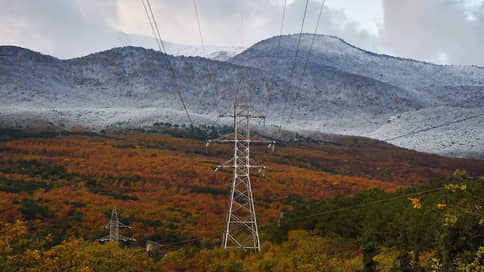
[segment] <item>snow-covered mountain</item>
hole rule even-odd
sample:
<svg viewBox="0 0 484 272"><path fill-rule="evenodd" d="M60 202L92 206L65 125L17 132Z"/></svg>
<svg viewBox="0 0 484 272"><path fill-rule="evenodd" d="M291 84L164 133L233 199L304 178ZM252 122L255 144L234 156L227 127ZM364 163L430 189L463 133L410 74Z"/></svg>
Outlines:
<svg viewBox="0 0 484 272"><path fill-rule="evenodd" d="M305 61L309 55L308 74L319 76L332 70L368 77L404 89L407 93L412 94L425 106L446 105L469 102L466 106L484 106L484 67L455 65L436 65L429 63L377 54L357 48L336 37L323 35L317 35L311 52L309 53L313 34L303 34L301 41L295 73L297 79L301 75ZM279 74L289 76L292 66L297 45L298 35L281 36L279 52L276 52L279 44L279 36L259 42L253 46L230 60L230 62L241 65L255 67L267 70L275 70ZM304 83L310 84L315 80L309 75Z"/></svg>
<svg viewBox="0 0 484 272"><path fill-rule="evenodd" d="M322 91L322 95L327 99L332 99L336 95L347 101L352 101L357 108L371 109L373 98L378 97L387 107L400 107L395 110L396 114L392 114L388 111L374 112L373 119L356 126L352 129L339 129L339 124L326 125L324 116L310 120L296 120L289 126L296 127L308 127L319 131L358 135L384 140L437 125L484 114L484 67L474 66L440 65L372 53L353 46L336 37L316 34L311 52L312 34L303 34L296 64L293 68L297 45L298 35L289 35L263 40L230 60L234 64L257 68L277 74L299 85L304 70L305 76L302 85L309 89ZM393 140L391 142L397 145L417 150L455 156L463 156L470 154L475 157L484 158L484 117L468 119L467 121ZM379 89L368 84L369 79L385 84L382 92L378 93ZM363 101L360 96L360 92L364 92L369 101ZM376 130L369 132L366 128L378 126ZM411 100L413 108L403 106ZM290 100L300 107L301 102ZM397 94L398 99L388 99ZM354 113L361 110L353 108ZM385 121L379 118L385 116ZM402 97L408 99L400 101Z"/></svg>
<svg viewBox="0 0 484 272"><path fill-rule="evenodd" d="M226 61L231 58L242 52L246 48L238 46L229 47L225 46L214 46L210 45L203 48L199 45L188 45L165 42L166 53L171 55L178 56L196 56L208 58L213 60L222 61Z"/></svg>
<svg viewBox="0 0 484 272"><path fill-rule="evenodd" d="M227 63L196 57L168 57L175 70L176 82L172 77L164 55L156 51L133 47L117 48L75 59L61 60L17 47L4 46L0 48L0 118L11 125L27 125L38 119L48 120L56 125L69 127L79 125L90 128L97 129L112 125L129 126L139 126L150 125L156 122L188 123L177 95L179 89L197 123L214 120L216 115L230 107L239 79L243 76L249 85L260 92L254 94L251 99L256 106L268 100L265 82L270 86L275 84L268 76L252 68L246 68ZM281 81L276 83L286 87L287 82Z"/></svg>
<svg viewBox="0 0 484 272"><path fill-rule="evenodd" d="M167 54L175 56L196 56L209 58L214 60L225 61L243 51L246 48L239 46L226 46L206 45L202 48L200 44L194 45L175 43L164 40L163 44ZM132 34L128 34L121 32L114 32L112 38L118 41L119 44L158 50L158 46L155 39L151 36Z"/></svg>
<svg viewBox="0 0 484 272"><path fill-rule="evenodd" d="M283 120L283 128L292 130L355 135L386 139L438 124L484 113L484 68L474 66L444 66L376 54L359 49L335 37L321 35L316 38L302 84L300 79L313 35L303 35L297 64L291 76L298 35L281 36L279 48L279 37L267 39L231 58L229 54L221 53L226 62L197 57L167 56L175 71L175 80L171 75L164 55L158 52L137 47L116 48L79 58L62 60L18 47L0 46L0 121L8 126L19 127L48 123L63 127L80 126L95 130L111 127L139 127L150 126L157 122L188 123L176 91L181 92L196 124L215 122L217 114L229 109L240 79L244 78L251 94L251 102L256 110L267 115L267 126L278 126ZM446 155L484 157L483 118L473 118L464 122L389 141L400 146Z"/></svg>

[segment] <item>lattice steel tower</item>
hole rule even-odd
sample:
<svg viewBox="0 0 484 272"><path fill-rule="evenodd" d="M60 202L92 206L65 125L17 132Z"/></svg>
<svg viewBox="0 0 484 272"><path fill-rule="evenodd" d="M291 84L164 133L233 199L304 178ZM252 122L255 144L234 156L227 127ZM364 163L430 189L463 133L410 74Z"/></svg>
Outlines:
<svg viewBox="0 0 484 272"><path fill-rule="evenodd" d="M124 228L131 229L131 227L120 222L119 221L116 206L114 206L112 212L110 221L109 225L104 226L105 229L109 229L109 235L106 236L96 240L101 242L108 241L113 241L117 243L119 243L119 241L127 242L128 241L136 241L135 239L127 237L124 236L119 234L119 230L120 228Z"/></svg>
<svg viewBox="0 0 484 272"><path fill-rule="evenodd" d="M219 116L233 118L234 133L232 139L223 136L215 140L210 140L207 145L213 142L220 143L233 143L234 147L234 153L233 158L221 165L217 166L216 171L220 168L233 168L233 174L232 187L230 195L222 240L222 248L235 248L260 250L260 243L250 178L250 168L258 168L260 172L265 171L265 166L259 165L250 158L250 143L269 143L269 147L273 145L274 141L255 141L250 139L250 126L249 124L251 119L263 119L266 117L252 114L249 102L248 92L244 80L241 80L235 98L232 114L223 114Z"/></svg>

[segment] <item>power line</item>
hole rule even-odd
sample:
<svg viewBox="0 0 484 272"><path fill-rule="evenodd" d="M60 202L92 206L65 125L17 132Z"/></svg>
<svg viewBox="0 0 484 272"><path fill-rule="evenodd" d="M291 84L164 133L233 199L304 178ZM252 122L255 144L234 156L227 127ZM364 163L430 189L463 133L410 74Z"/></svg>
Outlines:
<svg viewBox="0 0 484 272"><path fill-rule="evenodd" d="M201 29L201 26L199 18L199 13L198 9L197 0L193 0L194 7L196 19L197 21L198 28L201 44L202 49L202 53L205 57L206 55L205 47L203 37Z"/></svg>
<svg viewBox="0 0 484 272"><path fill-rule="evenodd" d="M278 42L276 50L276 54L272 56L271 57L275 59L276 63L278 59L280 54L281 40L282 38L283 28L285 20L285 15L287 4L287 0L284 0L282 15L281 21L279 34L278 38ZM276 69L272 69L272 73L271 74L270 79L273 79L276 71ZM269 103L265 103L264 108L264 114L268 113L267 112L267 108ZM266 88L269 93L269 86L267 80L266 82Z"/></svg>
<svg viewBox="0 0 484 272"><path fill-rule="evenodd" d="M207 58L208 60L208 55L206 51L205 44L203 37L199 15L199 7L197 3L197 0L193 0L194 9L195 13L195 16L197 23L202 51L203 57ZM209 62L204 60L205 64L205 68L208 78L208 84L207 91L203 90L200 92L199 96L199 100L202 101L202 99L205 95L205 94L210 88L210 83L212 83L213 77L213 71L211 71ZM212 84L215 90L216 92L216 84Z"/></svg>
<svg viewBox="0 0 484 272"><path fill-rule="evenodd" d="M144 1L145 0L141 0L151 26L154 36L157 41L157 43L162 54L165 58L167 66L171 73L174 83L176 91L189 121L193 127L193 122L187 107L185 103L181 93L180 88L177 82L175 70L170 61L164 45L163 39L161 37L160 33L150 2L150 0L146 0L146 5Z"/></svg>
<svg viewBox="0 0 484 272"><path fill-rule="evenodd" d="M291 220L298 220L311 217L333 213L350 209L361 208L369 206L378 203L388 202L405 198L415 195L430 193L441 191L446 188L444 186L440 187L423 191L406 194L385 199L383 199L365 203L363 204L340 208L312 214L301 217L291 218ZM470 116L465 118L450 122L424 129L402 135L388 139L383 141L388 141L394 139L405 137L433 129L438 128L476 118L484 116L484 113L476 115ZM180 244L187 243L204 239L213 238L221 234L214 235L190 239L174 243L172 244ZM277 223L270 223L260 226L262 227L269 227ZM468 184L466 183L462 183L459 185ZM165 245L170 245L169 243Z"/></svg>
<svg viewBox="0 0 484 272"><path fill-rule="evenodd" d="M164 45L163 39L162 39L156 22L155 17L150 4L149 0L146 0L146 5L144 1L145 0L141 0L147 16L155 38L161 52L166 54L167 53L166 49Z"/></svg>
<svg viewBox="0 0 484 272"><path fill-rule="evenodd" d="M179 241L175 242L166 243L162 243L162 241L157 241L157 243L160 243L162 247L163 246L171 246L184 244L193 242L198 241L205 239L215 238L216 237L222 235L219 233L217 233L212 235L201 237L193 238Z"/></svg>
<svg viewBox="0 0 484 272"><path fill-rule="evenodd" d="M329 214L342 211L361 208L367 207L375 204L389 202L406 198L417 195L428 194L443 191L441 190L446 190L445 186L439 187L422 191L410 193L383 199L367 202L362 204L339 208L311 214L297 217L290 218L283 221L285 223L313 217L318 216ZM214 238L220 235L220 232L212 235L184 240L178 242L163 244L167 246L174 245L190 243L196 241L201 241L199 240ZM273 222L262 225L261 228L270 227L277 225L277 222ZM457 185L463 185L468 184L475 181L470 181L468 182L461 183Z"/></svg>
<svg viewBox="0 0 484 272"><path fill-rule="evenodd" d="M305 75L306 70L309 62L309 60L312 54L312 51L317 33L319 27L320 21L325 4L326 0L322 1L317 21L315 28L314 34L313 34L309 50L307 54L305 62L303 67L303 71L300 79L299 86L296 92L296 96L294 100L294 104L292 104L291 111L290 109L289 115L285 123L289 123L289 119L290 121L292 115L299 96L300 90L301 92L303 82ZM281 124L281 130L282 128L282 122Z"/></svg>
<svg viewBox="0 0 484 272"><path fill-rule="evenodd" d="M289 83L288 90L283 108L283 110L281 113L281 120L279 128L279 134L281 134L281 126L283 121L283 117L286 110L287 105L292 84L293 77L297 64L297 59L301 40L305 21L307 13L307 9L309 0L306 0L304 12L300 31L298 38L294 60L291 70L289 79Z"/></svg>
<svg viewBox="0 0 484 272"><path fill-rule="evenodd" d="M321 213L312 214L304 217L316 216L348 209L365 207L377 203L386 202L395 200L418 194L428 193L442 190L444 188L438 188L429 190L381 200L371 202L360 205L350 207L346 207L328 211ZM472 116L462 119L427 128L410 133L384 140L385 141L389 141L434 129L476 118L484 116L484 114L481 114ZM303 70L298 90L296 93L296 100L302 87L302 84L310 55L311 55L314 42L323 9L324 8L325 0L323 0L316 26L315 33L312 40L308 55L304 64ZM301 38L307 11L308 0L306 2L303 19L299 36L293 65L291 71L289 89L288 94L292 85L291 85L297 63L297 58L300 46ZM159 47L164 50L164 45L162 40L148 0L146 0L151 14L153 18L153 24L150 19L150 24L156 31L155 35L158 41ZM194 0L194 4L199 33L203 52L205 53L205 47L201 30L196 0ZM281 28L281 33L279 36L278 48L276 58L278 58L284 20L286 5L287 0L285 0ZM207 237L195 238L172 243L168 245L182 244L208 238L211 236ZM180 93L179 94L182 102L189 118L191 120ZM279 130L281 130L283 121L282 118L285 115L281 114L281 124ZM287 102L288 98L287 96L283 111L284 114ZM168 59L167 60L169 66L173 69ZM174 70L172 70L172 71L175 80ZM289 115L290 117L292 114L292 109Z"/></svg>
<svg viewBox="0 0 484 272"><path fill-rule="evenodd" d="M472 119L478 118L484 116L484 113L480 113L482 114L472 115L474 116L469 116L465 118L437 125L422 129L405 134L398 136L393 137L382 140L383 141L385 142L395 140L401 138L407 137L413 135L424 132L434 129L444 127L450 125L455 124L466 121Z"/></svg>
<svg viewBox="0 0 484 272"><path fill-rule="evenodd" d="M416 134L428 131L436 128L445 127L445 126L457 123L471 119L477 118L483 115L484 115L484 114L479 114L476 116L470 116L460 120L451 121L446 123L422 129L401 135L393 137L387 139L379 140L385 142L393 140L410 136ZM454 107L461 107L473 101L463 101L462 103L447 105L445 106ZM479 98L483 98L483 96L474 96L472 100L478 99ZM422 122L428 121L431 119L427 119Z"/></svg>
<svg viewBox="0 0 484 272"><path fill-rule="evenodd" d="M280 52L281 38L283 32L283 28L285 19L285 15L287 4L287 0L284 0L284 2L282 16L280 28L278 41L278 45L276 51L276 56L275 58L277 59Z"/></svg>
<svg viewBox="0 0 484 272"><path fill-rule="evenodd" d="M375 204L388 202L401 199L410 197L411 196L429 193L441 191L446 188L444 187L440 187L438 188L431 189L424 191L411 193L390 198L378 200L373 201L358 205L356 205L348 207L344 207L326 211L324 212L315 213L308 215L295 218L290 218L292 219L287 221L291 221L318 216L328 214L341 211L353 209L366 207Z"/></svg>
<svg viewBox="0 0 484 272"><path fill-rule="evenodd" d="M148 19L150 26L151 29L155 38L156 45L157 45L160 52L162 52L165 50L162 50L162 46L159 41L158 37L156 36L156 32L152 21L145 3L144 0L141 0L142 3L145 11L145 13Z"/></svg>
<svg viewBox="0 0 484 272"><path fill-rule="evenodd" d="M273 56L276 60L279 58L281 43L282 36L284 23L285 19L285 15L287 4L287 0L284 0L281 22L279 34L277 47L275 56ZM273 78L275 73L275 70L277 69L273 69L271 78Z"/></svg>
<svg viewBox="0 0 484 272"><path fill-rule="evenodd" d="M405 195L382 200L375 201L361 205L349 207L341 208L320 213L313 214L303 217L303 218L326 214L352 208L359 208L371 205L377 203L381 202L385 202L410 196L417 194L430 193L428 192L440 191L446 187L440 187L438 188L432 189L425 191L418 192ZM449 125L458 123L477 118L484 116L484 113L471 116L461 119L434 126L416 131L398 136L386 139L381 141L389 141L394 140L400 138L406 137L434 129L444 127ZM462 183L463 185L468 183ZM301 219L300 217L295 219Z"/></svg>
<svg viewBox="0 0 484 272"><path fill-rule="evenodd" d="M358 205L348 207L344 207L326 211L298 217L291 218L285 222L295 221L316 216L324 215L341 211L353 209L362 208L373 205L373 204L389 202L396 200L398 200L412 196L426 194L430 193L439 192L446 189L445 185L440 187L431 189L423 191L410 193L389 198L377 200ZM457 185L465 185L475 181L464 182ZM265 227L276 224L274 223L265 225ZM477 183L481 183L478 180Z"/></svg>
<svg viewBox="0 0 484 272"><path fill-rule="evenodd" d="M429 127L421 129L408 133L403 134L401 135L388 138L382 140L376 139L377 140L381 142L386 142L394 140L401 138L403 138L417 134L439 128L454 124L477 118L484 116L484 113L479 113L481 114L473 115L460 119ZM469 103L469 101L462 103L460 104L464 105ZM454 107L459 107L459 105L451 105Z"/></svg>

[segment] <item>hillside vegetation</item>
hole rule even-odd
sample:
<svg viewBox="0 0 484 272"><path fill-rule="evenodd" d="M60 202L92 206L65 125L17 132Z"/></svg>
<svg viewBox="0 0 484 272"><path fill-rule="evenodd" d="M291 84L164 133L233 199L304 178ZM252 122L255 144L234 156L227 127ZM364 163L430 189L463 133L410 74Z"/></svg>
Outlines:
<svg viewBox="0 0 484 272"><path fill-rule="evenodd" d="M184 271L348 271L376 267L387 271L387 267L395 267L396 271L413 271L441 267L442 271L456 265L471 265L482 243L481 210L484 192L477 177L484 176L484 160L453 159L411 151L358 137L335 137L322 142L298 136L294 142L277 145L274 153L265 146L253 146L252 157L268 167L265 177L255 172L252 177L253 189L263 245L260 254L218 249L220 235L222 231L232 172L212 170L218 165L231 157L231 146L212 145L207 149L204 141L188 133L171 133L176 135L133 132L106 136L78 133L2 130L0 138L0 201L1 226L0 243L0 270L13 271L29 266L32 271L124 271ZM118 247L109 243L101 245L93 241L107 234L102 226L108 223L111 209L115 204L118 208L120 220L134 229L122 233L138 240L127 247ZM168 254L156 262L143 251L143 241L150 240L168 244L193 239L193 241L163 248ZM467 187L449 187L445 190L444 185L465 183ZM278 228L281 211L284 215Z"/></svg>

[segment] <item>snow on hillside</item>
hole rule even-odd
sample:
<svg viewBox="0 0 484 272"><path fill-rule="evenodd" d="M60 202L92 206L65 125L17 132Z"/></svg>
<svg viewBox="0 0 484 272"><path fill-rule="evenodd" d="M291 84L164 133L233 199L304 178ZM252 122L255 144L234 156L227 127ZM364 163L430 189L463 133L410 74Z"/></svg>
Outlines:
<svg viewBox="0 0 484 272"><path fill-rule="evenodd" d="M461 108L441 107L429 108L413 112L407 112L393 116L383 125L373 132L364 136L384 140L389 139L410 133L419 132L411 137L396 138L387 142L400 146L404 146L410 149L418 149L422 151L431 153L435 150L440 150L440 154L459 157L467 155L484 159L484 118L471 118L484 114L484 110L475 108L465 109ZM448 124L455 120L466 120L461 122ZM428 131L423 131L427 128L432 128L437 127Z"/></svg>
<svg viewBox="0 0 484 272"><path fill-rule="evenodd" d="M225 46L205 45L204 51L200 44L191 45L176 43L164 40L163 43L167 54L178 56L195 56L204 57L220 61L224 61L242 52L246 48L239 46ZM115 32L115 38L119 43L121 45L128 45L134 47L140 47L157 50L159 49L155 39L151 36L128 34L121 32Z"/></svg>
<svg viewBox="0 0 484 272"><path fill-rule="evenodd" d="M443 122L451 121L466 115L484 112L484 68L471 66L443 66L375 54L354 47L335 37L317 36L314 53L308 64L304 81L300 84L301 71L310 41L311 35L303 35L301 56L292 79L290 75L298 35L282 36L279 58L275 59L278 37L260 42L231 59L231 53L206 50L217 61L199 57L167 56L176 73L176 83L167 67L165 56L157 51L135 47L116 48L75 59L61 60L22 48L5 46L0 48L0 124L16 127L25 127L46 124L67 128L79 126L94 130L115 127L148 127L157 122L189 124L175 90L181 92L196 124L214 123L217 115L229 109L240 79L244 78L251 94L251 103L258 112L266 114L268 127L278 127L283 120L283 128L291 130L365 136L383 140ZM480 118L390 141L397 145L418 150L446 155L482 157L484 153L482 139L484 127ZM173 54L187 54L187 50L178 48Z"/></svg>
<svg viewBox="0 0 484 272"><path fill-rule="evenodd" d="M317 65L342 72L354 74L370 78L396 86L416 95L421 102L430 105L440 101L436 98L442 93L442 89L455 89L450 95L456 94L461 88L471 86L477 89L482 94L484 87L484 67L447 65L436 65L408 59L397 58L385 55L381 55L366 51L353 46L336 37L317 34L310 58L310 62L313 66ZM241 65L270 70L276 68L278 73L289 76L290 72L289 65L293 63L297 43L298 35L287 35L281 37L279 53L275 52L279 43L279 37L274 37L260 42L230 60L230 62ZM306 34L302 36L296 74L301 74L303 63L309 53L311 42L313 35ZM484 106L484 98L481 94L479 101L480 106Z"/></svg>
<svg viewBox="0 0 484 272"><path fill-rule="evenodd" d="M295 121L290 126L300 129L311 127L318 131L339 133L372 137L379 139L386 139L388 135L404 134L418 128L422 129L440 122L445 123L470 110L474 112L484 112L484 67L473 66L438 65L372 53L355 47L336 37L317 34L311 56L309 50L313 35L303 34L293 81L299 82L305 61L309 60L303 85L315 89L325 90L321 93L327 99L341 98L341 100L353 102L355 108L364 108L368 110L383 110L379 115L376 111L373 122L355 121L362 118L357 114L349 120L343 118L334 124L329 124L325 117ZM481 118L457 125L442 128L392 141L393 144L417 150L454 156L463 156L467 154L483 157L481 136L484 131ZM260 42L228 61L235 64L262 69L285 77L290 81L298 35L280 36L280 47L278 52L279 37L274 37ZM375 99L379 99L381 104L385 104L387 108L394 108L397 113L389 116L383 107L374 105ZM386 122L396 116L403 116L409 118L397 118L395 122ZM368 84L368 78L381 84ZM360 92L365 92L366 100L359 97ZM355 123L354 128L346 128L351 122ZM389 84L380 89L374 87ZM353 85L348 91L345 87ZM338 120L330 117L331 122ZM466 137L462 137L462 133L466 133ZM444 112L450 114L437 114Z"/></svg>
<svg viewBox="0 0 484 272"><path fill-rule="evenodd" d="M211 45L205 46L204 51L200 45L187 45L165 42L166 53L171 55L178 56L196 56L203 57L220 61L225 61L233 57L241 52L246 48L237 46L230 47L226 46L215 46Z"/></svg>

